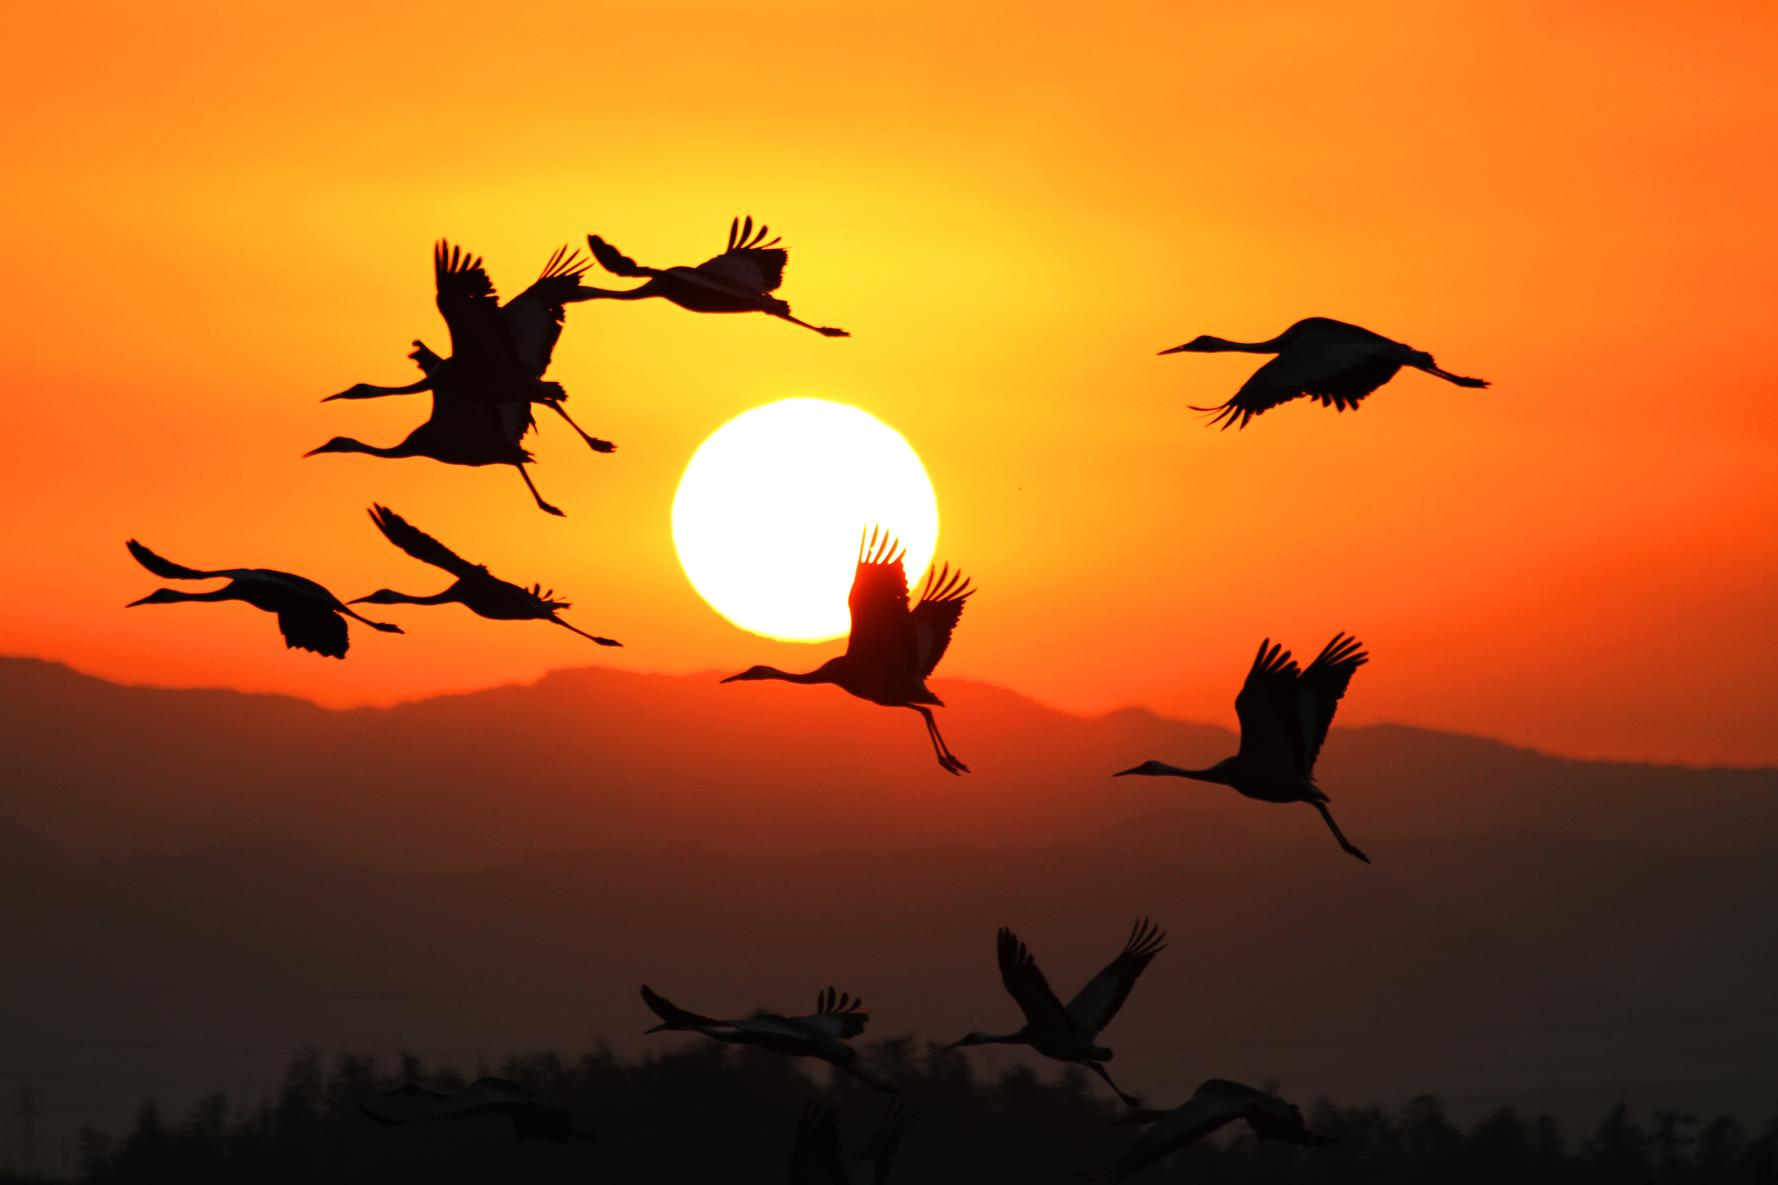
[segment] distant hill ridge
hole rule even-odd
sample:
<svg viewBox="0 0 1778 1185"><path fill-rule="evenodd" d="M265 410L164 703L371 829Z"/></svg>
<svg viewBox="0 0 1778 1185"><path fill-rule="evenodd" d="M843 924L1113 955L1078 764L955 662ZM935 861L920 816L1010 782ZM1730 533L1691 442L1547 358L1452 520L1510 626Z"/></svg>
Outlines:
<svg viewBox="0 0 1778 1185"><path fill-rule="evenodd" d="M878 709L817 688L719 685L714 675L660 676L597 668L562 669L533 684L438 696L385 708L326 709L297 698L216 690L167 690L118 685L39 660L0 658L0 762L7 784L0 812L79 857L170 851L259 838L299 843L322 855L395 870L485 867L550 852L744 844L758 852L1116 843L1158 850L1173 844L1220 862L1226 836L1260 834L1273 851L1336 851L1312 811L1249 803L1219 788L1170 779L1111 779L1110 773L1150 757L1204 764L1231 751L1229 732L1129 708L1092 719L1068 715L988 684L944 683L947 738L976 772L954 780L936 769L914 714ZM1390 725L1333 730L1319 773L1349 834L1385 863L1392 842L1524 832L1693 854L1746 854L1778 847L1778 770L1646 766L1559 758L1475 737Z"/></svg>
<svg viewBox="0 0 1778 1185"><path fill-rule="evenodd" d="M144 1095L187 1104L205 1089L272 1090L289 1051L305 1045L476 1060L517 1048L648 1050L641 981L713 1010L802 1007L828 982L866 997L873 1035L953 1040L969 1029L1015 1023L992 961L995 927L1013 925L1063 991L1100 967L1138 915L1165 926L1169 942L1111 1031L1121 1084L1168 1103L1211 1075L1278 1084L1298 1096L1396 1100L1430 1089L1459 1109L1566 1107L1591 1122L1615 1099L1764 1118L1778 1108L1778 948L1770 940L1778 898L1778 771L1687 769L1566 761L1480 739L1391 726L1335 730L1322 765L1343 826L1377 861L1367 867L1339 853L1312 810L1252 803L1215 787L1108 776L1146 757L1208 762L1233 744L1227 732L1130 710L1083 720L984 685L946 683L947 737L978 773L951 779L935 767L916 718L807 688L719 686L713 678L564 670L539 682L376 709L330 710L280 696L121 687L41 662L0 661L0 1012L24 1021L0 1032L0 1049L73 1101L126 1114ZM1035 1063L1015 1051L979 1050L978 1072Z"/></svg>

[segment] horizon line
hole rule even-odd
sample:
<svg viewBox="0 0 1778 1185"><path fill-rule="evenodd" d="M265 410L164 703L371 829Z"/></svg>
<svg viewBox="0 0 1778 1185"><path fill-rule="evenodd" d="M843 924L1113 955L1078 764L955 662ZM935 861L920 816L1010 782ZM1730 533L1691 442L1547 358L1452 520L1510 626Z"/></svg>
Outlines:
<svg viewBox="0 0 1778 1185"><path fill-rule="evenodd" d="M81 678L119 688L180 693L220 693L301 703L320 711L339 714L357 711L389 711L435 701L479 695L502 690L535 688L554 677L584 672L688 682L720 673L715 667L685 672L649 671L590 663L551 668L533 679L517 679L459 689L445 689L422 695L335 705L288 691L262 691L217 684L176 684L120 680L86 670L66 660L28 654L0 653L0 663L29 663L61 669ZM1395 720L1377 720L1334 726L1333 733L1383 728L1404 730L1486 743L1548 759L1597 765L1620 765L1704 771L1778 772L1778 763L1696 762L1579 755L1551 750L1483 733L1465 732ZM1195 728L1214 729L1235 738L1239 733L1228 725L1180 717L1137 702L1096 712L1085 712L1049 703L1021 690L976 678L934 678L940 684L976 686L1018 699L1043 710L1081 721L1104 721L1126 713L1141 712L1163 722Z"/></svg>

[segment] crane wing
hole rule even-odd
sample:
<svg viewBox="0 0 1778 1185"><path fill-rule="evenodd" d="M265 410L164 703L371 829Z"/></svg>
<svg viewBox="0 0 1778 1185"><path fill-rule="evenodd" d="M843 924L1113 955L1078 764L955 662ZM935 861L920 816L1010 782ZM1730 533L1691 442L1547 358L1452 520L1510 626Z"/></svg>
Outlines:
<svg viewBox="0 0 1778 1185"><path fill-rule="evenodd" d="M386 1115L364 1102L359 1103L360 1111L374 1121L385 1126L396 1126L438 1118L440 1103L455 1098L456 1093L418 1083L410 1082L381 1092L376 1096L380 1100L419 1099L423 1102L404 1108L405 1114L399 1117Z"/></svg>
<svg viewBox="0 0 1778 1185"><path fill-rule="evenodd" d="M861 1151L859 1158L875 1171L869 1185L887 1185L891 1161L894 1153L916 1115L914 1109L898 1098L892 1102L874 1134Z"/></svg>
<svg viewBox="0 0 1778 1185"><path fill-rule="evenodd" d="M703 1016L680 1008L644 984L640 991L647 1007L667 1024L688 1027L713 1026L727 1025L733 1023Z"/></svg>
<svg viewBox="0 0 1778 1185"><path fill-rule="evenodd" d="M1068 1003L1067 1010L1077 1028L1085 1034L1097 1034L1109 1024L1128 997L1136 980L1156 955L1164 948L1165 934L1145 917L1134 924L1123 950Z"/></svg>
<svg viewBox="0 0 1778 1185"><path fill-rule="evenodd" d="M1207 1119L1214 1116L1226 1116L1225 1122L1238 1118L1243 1120L1261 1141L1278 1140L1305 1145L1327 1144L1333 1141L1308 1130L1297 1107L1283 1099L1240 1083L1228 1080L1212 1079L1202 1083L1186 1106Z"/></svg>
<svg viewBox="0 0 1778 1185"><path fill-rule="evenodd" d="M694 270L730 286L758 294L774 291L781 285L788 251L778 246L779 238L765 239L769 229L762 223L755 229L753 221L748 215L744 221L739 218L732 220L727 249L721 254L698 265Z"/></svg>
<svg viewBox="0 0 1778 1185"><path fill-rule="evenodd" d="M490 398L486 386L475 381L469 372L453 359L433 375L433 398L429 422L440 432L455 439L484 437L500 440L517 449L524 436L536 425L529 400ZM539 386L546 389L555 385L546 383Z"/></svg>
<svg viewBox="0 0 1778 1185"><path fill-rule="evenodd" d="M1305 739L1297 709L1298 666L1288 651L1267 639L1262 642L1235 704L1241 731L1239 755L1249 761L1274 762L1282 755L1298 763L1303 772L1307 772Z"/></svg>
<svg viewBox="0 0 1778 1185"><path fill-rule="evenodd" d="M649 268L638 264L599 236L589 234L587 238L589 248L602 268L613 274L628 277L646 277L658 274L656 269Z"/></svg>
<svg viewBox="0 0 1778 1185"><path fill-rule="evenodd" d="M373 504L369 514L374 524L394 546L416 559L461 577L486 569L463 559L430 535L414 527L403 518L384 506Z"/></svg>
<svg viewBox="0 0 1778 1185"><path fill-rule="evenodd" d="M903 561L905 551L889 533L873 528L867 537L862 537L859 558L849 596L851 626L846 654L877 669L912 671L918 653L909 617L907 581Z"/></svg>
<svg viewBox="0 0 1778 1185"><path fill-rule="evenodd" d="M492 1076L484 1076L475 1080L442 1108L456 1115L468 1115L497 1110L512 1110L516 1108L535 1108L554 1109L554 1104L539 1094L510 1080Z"/></svg>
<svg viewBox="0 0 1778 1185"><path fill-rule="evenodd" d="M974 591L961 572L952 573L947 565L935 574L930 571L920 601L911 611L915 650L916 667L922 677L929 676L936 667L946 651L967 599Z"/></svg>
<svg viewBox="0 0 1778 1185"><path fill-rule="evenodd" d="M805 1103L799 1122L792 1154L790 1171L791 1185L849 1185L841 1148L837 1114L811 1099Z"/></svg>
<svg viewBox="0 0 1778 1185"><path fill-rule="evenodd" d="M1340 411L1357 408L1361 401L1395 376L1402 364L1389 358L1371 355L1353 361L1337 369L1301 383L1301 392L1314 398L1324 406L1331 406Z"/></svg>
<svg viewBox="0 0 1778 1185"><path fill-rule="evenodd" d="M548 369L565 322L565 305L575 300L582 290L581 277L590 265L578 252L569 253L565 246L554 253L535 282L501 309L520 361L534 377L541 377Z"/></svg>
<svg viewBox="0 0 1778 1185"><path fill-rule="evenodd" d="M812 1030L821 1035L837 1040L848 1039L860 1035L868 1024L869 1014L863 1007L862 1000L840 992L831 986L818 995L816 1013L791 1019L791 1023Z"/></svg>
<svg viewBox="0 0 1778 1185"><path fill-rule="evenodd" d="M1142 1114L1150 1124L1112 1165L1100 1173L1097 1179L1108 1184L1120 1182L1178 1150L1198 1141L1242 1117L1244 1104L1242 1100L1225 1098L1213 1091L1207 1092L1212 1083L1206 1083L1186 1102L1167 1112Z"/></svg>
<svg viewBox="0 0 1778 1185"><path fill-rule="evenodd" d="M1400 345L1365 330L1331 321L1319 324L1309 324L1276 356L1257 369L1230 400L1216 408L1212 423L1242 428L1257 414L1306 395L1338 410L1357 407L1360 401L1393 377L1400 367Z"/></svg>
<svg viewBox="0 0 1778 1185"><path fill-rule="evenodd" d="M774 292L781 284L788 253L782 249L752 249L730 251L699 264L691 270L726 287L754 294Z"/></svg>
<svg viewBox="0 0 1778 1185"><path fill-rule="evenodd" d="M341 601L329 590L317 582L295 574L271 569L243 569L228 574L246 581L275 585L330 609L344 607Z"/></svg>
<svg viewBox="0 0 1778 1185"><path fill-rule="evenodd" d="M329 657L344 659L349 645L348 629L345 619L329 608L318 604L304 604L285 607L277 612L279 627L288 648L305 650Z"/></svg>
<svg viewBox="0 0 1778 1185"><path fill-rule="evenodd" d="M155 575L164 579L207 579L225 576L239 576L243 570L198 570L176 564L160 556L134 539L126 540L126 547L139 564Z"/></svg>
<svg viewBox="0 0 1778 1185"><path fill-rule="evenodd" d="M437 306L450 332L453 358L468 364L498 358L510 341L501 317L497 293L482 264L481 259L441 239L435 244L434 263Z"/></svg>
<svg viewBox="0 0 1778 1185"><path fill-rule="evenodd" d="M1033 1028L1064 1031L1074 1027L1073 1019L1056 996L1028 949L1009 928L1003 927L997 933L997 958L1003 984Z"/></svg>
<svg viewBox="0 0 1778 1185"><path fill-rule="evenodd" d="M1335 636L1299 678L1297 686L1297 713L1303 729L1304 747L1308 768L1312 768L1324 743L1336 710L1357 668L1370 660L1368 654L1356 639L1342 633Z"/></svg>
<svg viewBox="0 0 1778 1185"><path fill-rule="evenodd" d="M490 1113L507 1113L520 1134L535 1138L543 1132L527 1129L525 1121L533 1116L542 1117L560 1110L553 1102L535 1092L504 1078L483 1076L459 1091L448 1091L417 1083L409 1083L383 1092L379 1097L385 1099L413 1099L402 1119L386 1116L364 1107L365 1112L377 1121L388 1124L459 1119Z"/></svg>
<svg viewBox="0 0 1778 1185"><path fill-rule="evenodd" d="M1163 1117L1156 1126L1157 1133L1166 1139L1170 1148L1182 1147L1244 1117L1251 1107L1269 1097L1250 1087L1224 1080L1209 1080L1199 1086L1190 1099Z"/></svg>

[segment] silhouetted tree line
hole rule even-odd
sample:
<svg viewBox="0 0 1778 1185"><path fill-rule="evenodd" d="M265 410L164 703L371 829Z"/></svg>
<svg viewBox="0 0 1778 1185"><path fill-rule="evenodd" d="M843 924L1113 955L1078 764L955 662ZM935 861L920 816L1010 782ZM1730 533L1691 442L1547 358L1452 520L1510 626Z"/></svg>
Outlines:
<svg viewBox="0 0 1778 1185"><path fill-rule="evenodd" d="M502 1116L388 1128L368 1120L359 1107L385 1089L414 1080L456 1090L473 1077L448 1068L430 1072L413 1058L380 1069L371 1059L343 1054L330 1067L314 1052L296 1057L274 1102L238 1114L221 1094L202 1099L190 1114L174 1118L147 1104L129 1134L117 1138L89 1129L80 1134L80 1180L95 1185L255 1185L259 1183L406 1183L501 1182L748 1183L786 1182L799 1111L816 1094L839 1110L848 1146L867 1140L888 1105L888 1098L843 1078L829 1085L804 1075L797 1065L768 1053L701 1044L631 1062L600 1048L570 1063L553 1054L528 1055L484 1069L548 1094L598 1135L598 1143L561 1145L517 1139ZM1242 1127L1200 1143L1135 1178L1139 1182L1419 1185L1590 1183L1601 1185L1756 1185L1778 1142L1778 1117L1754 1133L1730 1117L1704 1121L1671 1112L1638 1119L1620 1103L1584 1141L1566 1141L1553 1120L1501 1108L1466 1131L1450 1121L1437 1099L1423 1095L1396 1112L1318 1102L1306 1109L1313 1129L1339 1142L1313 1150L1258 1142ZM1098 1085L1078 1070L1049 1081L1021 1068L986 1080L954 1053L905 1039L880 1042L867 1055L873 1074L898 1084L919 1115L894 1159L893 1178L904 1184L1072 1181L1111 1162L1139 1129L1115 1124L1122 1111ZM1184 1099L1148 1098L1162 1108Z"/></svg>

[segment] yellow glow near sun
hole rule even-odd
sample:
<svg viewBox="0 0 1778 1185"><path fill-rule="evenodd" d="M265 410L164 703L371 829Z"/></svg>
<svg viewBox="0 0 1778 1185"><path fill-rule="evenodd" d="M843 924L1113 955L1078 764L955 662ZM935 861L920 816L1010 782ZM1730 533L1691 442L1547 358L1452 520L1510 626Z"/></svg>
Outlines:
<svg viewBox="0 0 1778 1185"><path fill-rule="evenodd" d="M693 586L718 613L742 629L783 640L820 641L847 635L850 623L847 599L856 564L861 529L877 524L893 532L907 549L904 564L912 587L930 564L939 532L935 493L919 457L899 433L859 408L824 400L797 397L748 410L717 429L694 453L680 482L673 506L673 536L680 561Z"/></svg>

